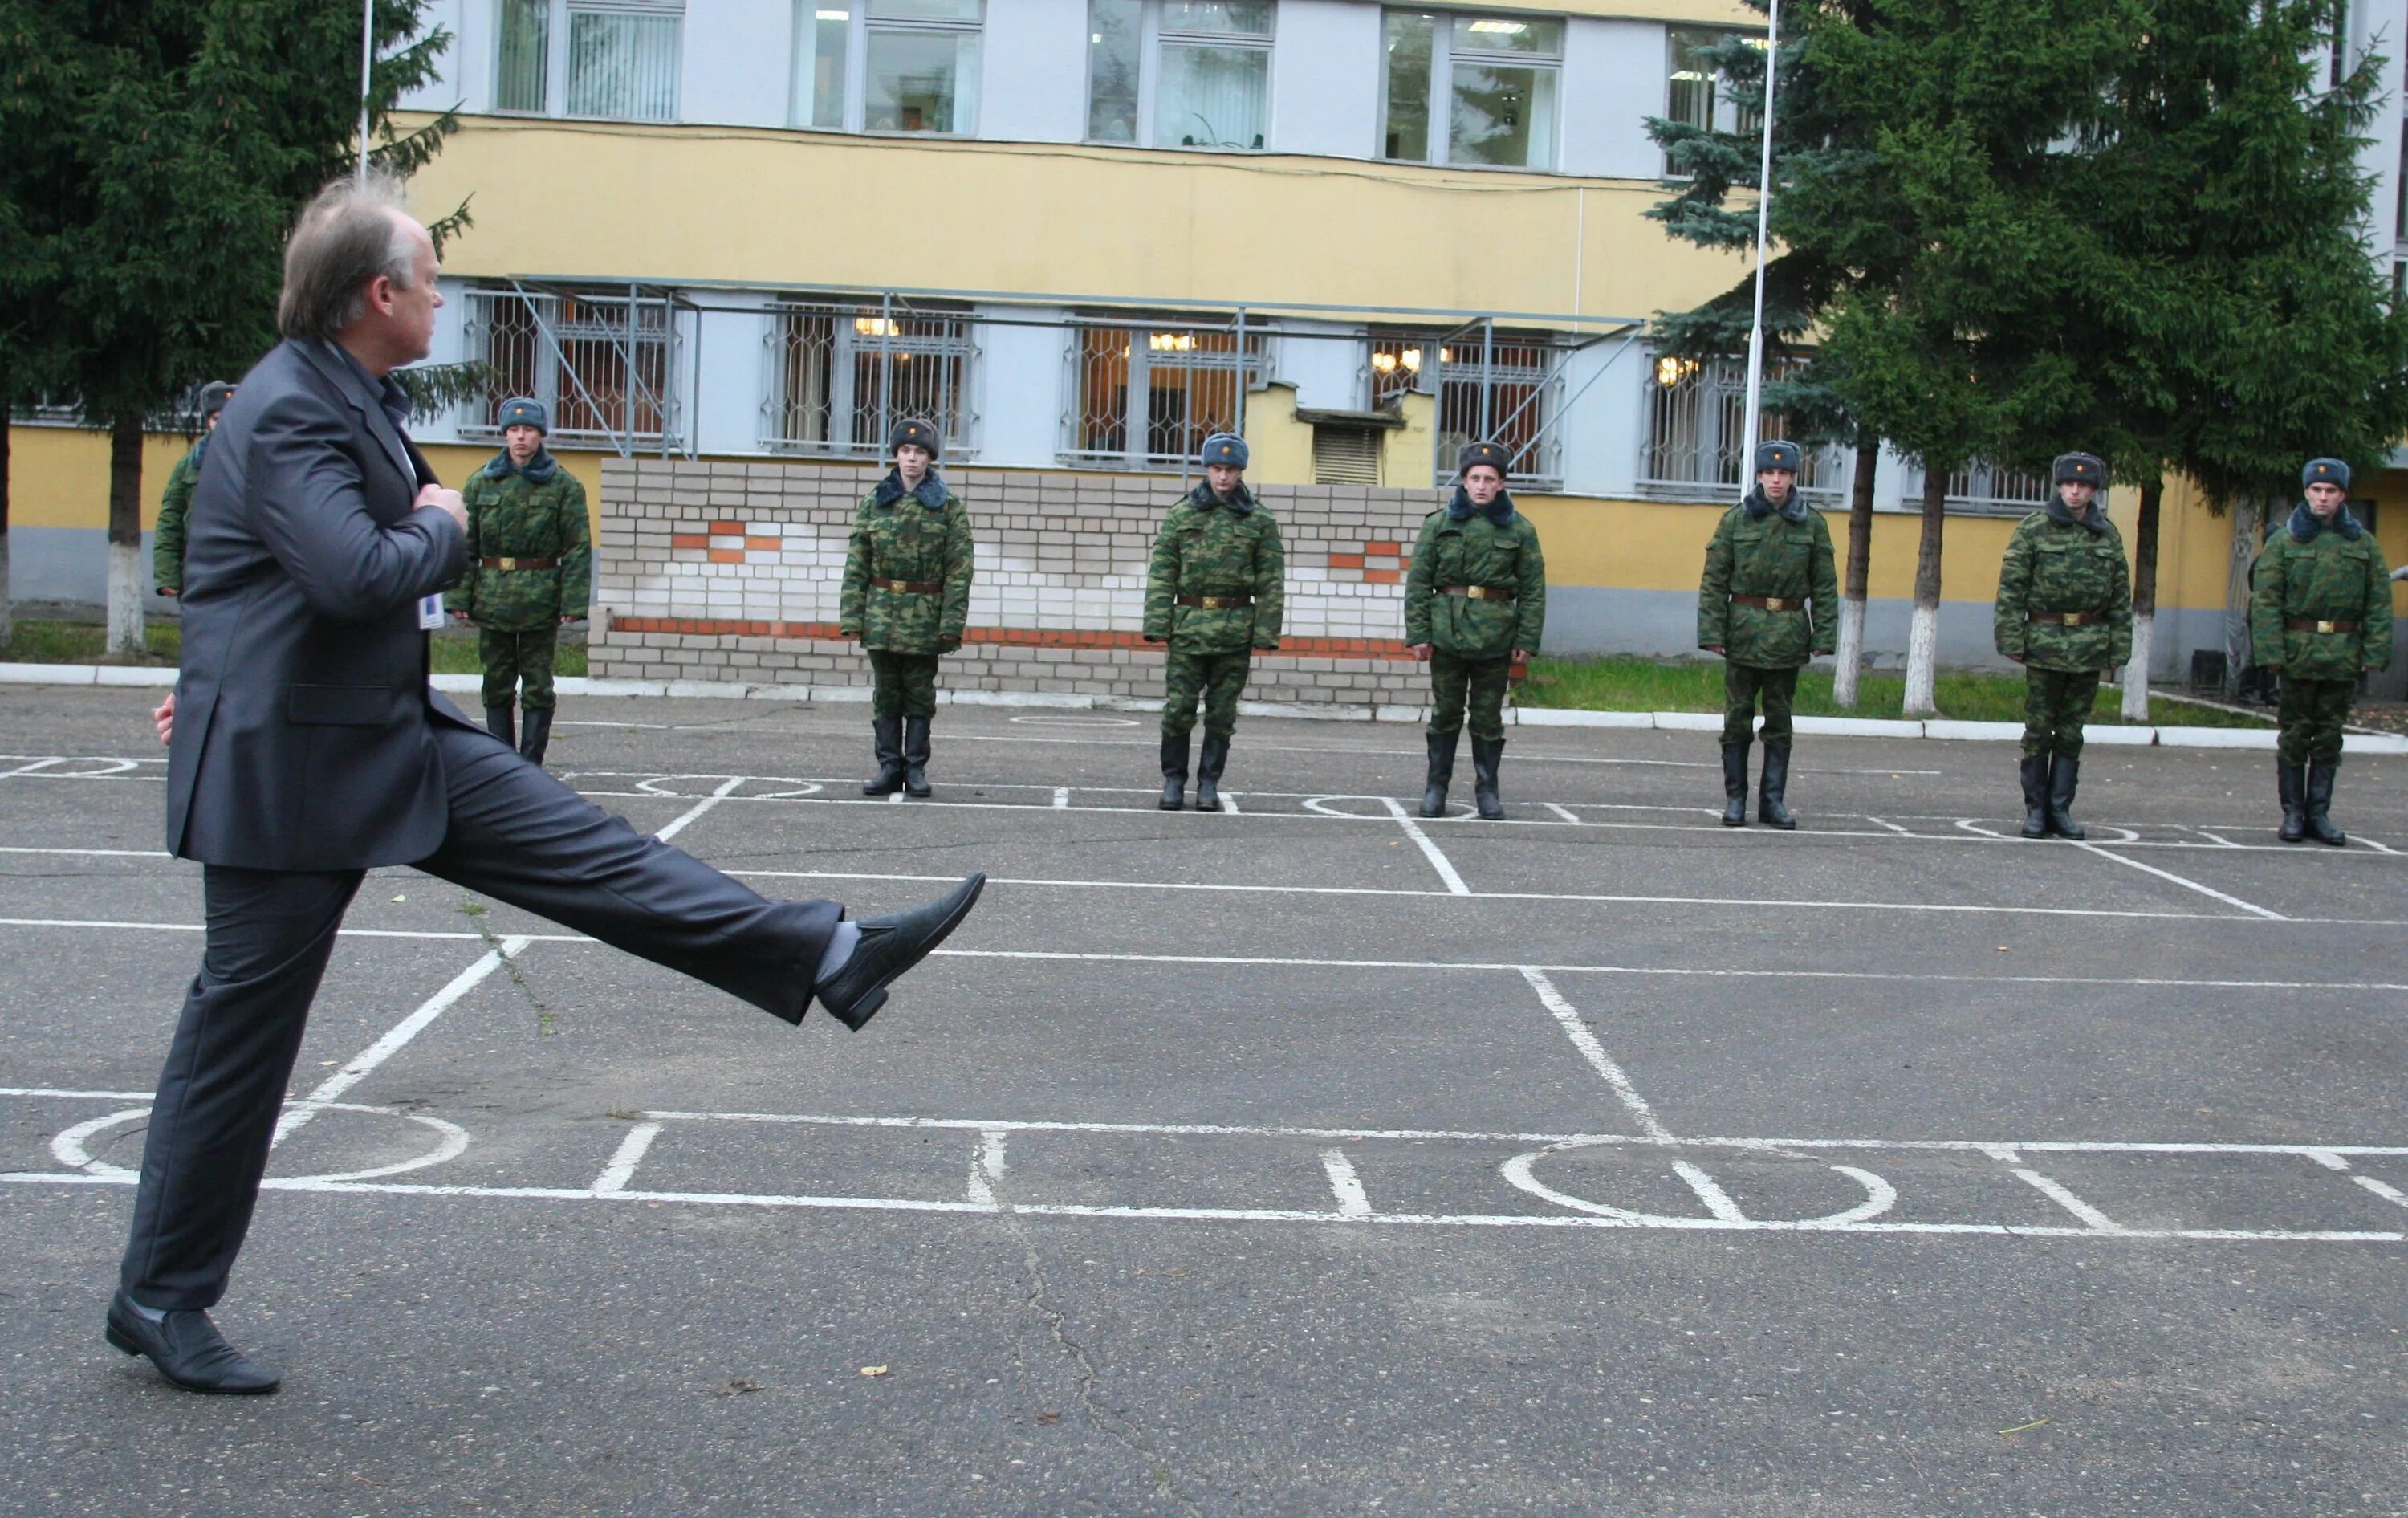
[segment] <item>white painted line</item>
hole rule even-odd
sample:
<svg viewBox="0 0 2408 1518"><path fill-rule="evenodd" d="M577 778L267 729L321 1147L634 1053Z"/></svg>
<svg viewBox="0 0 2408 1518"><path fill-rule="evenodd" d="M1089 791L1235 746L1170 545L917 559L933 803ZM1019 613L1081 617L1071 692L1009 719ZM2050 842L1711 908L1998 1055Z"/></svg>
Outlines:
<svg viewBox="0 0 2408 1518"><path fill-rule="evenodd" d="M2384 854L2398 856L2401 852L2364 835L2353 833L2351 837L2354 840L2364 844L2370 849Z"/></svg>
<svg viewBox="0 0 2408 1518"><path fill-rule="evenodd" d="M659 841L667 842L694 822L715 808L731 794L745 782L745 777L734 777L727 780L710 795L657 831L654 836Z"/></svg>
<svg viewBox="0 0 2408 1518"><path fill-rule="evenodd" d="M77 1100L149 1101L154 1094L148 1092L117 1092L49 1088L0 1087L0 1096Z"/></svg>
<svg viewBox="0 0 2408 1518"><path fill-rule="evenodd" d="M2377 1196L2404 1208L2408 1208L2408 1195L2373 1177L2356 1173L2351 1178L2357 1184Z"/></svg>
<svg viewBox="0 0 2408 1518"><path fill-rule="evenodd" d="M1057 786L1053 789L1052 809L1066 810L1070 807L1070 792L1068 787Z"/></svg>
<svg viewBox="0 0 2408 1518"><path fill-rule="evenodd" d="M902 791L898 790L890 794L886 798L886 804L895 805L901 805L905 803L906 797Z"/></svg>
<svg viewBox="0 0 2408 1518"><path fill-rule="evenodd" d="M1914 836L1908 829L1881 818L1868 815L1866 820L1895 834L1911 838Z"/></svg>
<svg viewBox="0 0 2408 1518"><path fill-rule="evenodd" d="M1554 802L1543 802L1544 807L1567 823L1578 824L1583 821L1575 814L1566 808Z"/></svg>
<svg viewBox="0 0 2408 1518"><path fill-rule="evenodd" d="M609 1196L625 1190L635 1172L664 1126L659 1121L638 1123L632 1127L593 1185L592 1192L596 1196Z"/></svg>
<svg viewBox="0 0 2408 1518"><path fill-rule="evenodd" d="M2084 1223L2087 1231L2102 1234L2121 1235L2129 1232L2101 1211L2050 1178L2028 1167L2016 1167L2013 1173L2049 1197Z"/></svg>
<svg viewBox="0 0 2408 1518"><path fill-rule="evenodd" d="M1239 805L1239 794L1228 790L1222 790L1218 794L1223 809L1231 815L1246 815Z"/></svg>
<svg viewBox="0 0 2408 1518"><path fill-rule="evenodd" d="M1320 1157L1332 1192L1338 1205L1336 1216L1352 1220L1369 1220L1374 1214L1362 1183L1349 1158L1341 1150L1333 1148L1322 1151Z"/></svg>
<svg viewBox="0 0 2408 1518"><path fill-rule="evenodd" d="M1747 1221L1738 1207L1713 1177L1701 1168L1687 1161L1674 1161L1673 1168L1697 1195L1713 1217L1727 1223L1743 1223Z"/></svg>
<svg viewBox="0 0 2408 1518"><path fill-rule="evenodd" d="M57 848L0 846L0 853L15 854L85 856L92 857L132 857L164 859L173 857L163 851L81 848Z"/></svg>
<svg viewBox="0 0 2408 1518"><path fill-rule="evenodd" d="M1453 895L1470 895L1471 890L1445 854L1395 798L1380 797L1393 818L1426 858Z"/></svg>
<svg viewBox="0 0 2408 1518"><path fill-rule="evenodd" d="M1650 1107L1578 1012L1540 968L1523 965L1518 969L1577 1050L1608 1084L1647 1138L1668 1140L1672 1136L1656 1118Z"/></svg>
<svg viewBox="0 0 2408 1518"><path fill-rule="evenodd" d="M2190 830L2210 839L2219 846L2234 849L2239 849L2245 846L2237 844L2218 834L2203 827L2193 826Z"/></svg>
<svg viewBox="0 0 2408 1518"><path fill-rule="evenodd" d="M2078 849L2151 875L2246 911L2259 918L2273 921L2287 921L2283 915L2192 880L2110 851L2104 847L2086 841L2074 844Z"/></svg>
<svg viewBox="0 0 2408 1518"><path fill-rule="evenodd" d="M500 967L505 959L514 958L530 945L527 937L504 938L499 948L488 952L384 1035L322 1081L305 1097L286 1107L272 1136L271 1145L279 1144L309 1123L328 1104L333 1103L440 1017L442 1013Z"/></svg>
<svg viewBox="0 0 2408 1518"><path fill-rule="evenodd" d="M2314 1149L2306 1152L2306 1157L2328 1169L2337 1171L2347 1171L2350 1167L2347 1160L2338 1153L2329 1150Z"/></svg>
<svg viewBox="0 0 2408 1518"><path fill-rule="evenodd" d="M966 1195L968 1204L986 1210L999 1210L1001 1205L996 1188L1006 1172L1006 1145L1007 1130L990 1126L981 1130L981 1143L972 1159Z"/></svg>
<svg viewBox="0 0 2408 1518"><path fill-rule="evenodd" d="M0 772L0 779L11 778L37 773L54 765L64 762L63 757L53 757L40 759Z"/></svg>

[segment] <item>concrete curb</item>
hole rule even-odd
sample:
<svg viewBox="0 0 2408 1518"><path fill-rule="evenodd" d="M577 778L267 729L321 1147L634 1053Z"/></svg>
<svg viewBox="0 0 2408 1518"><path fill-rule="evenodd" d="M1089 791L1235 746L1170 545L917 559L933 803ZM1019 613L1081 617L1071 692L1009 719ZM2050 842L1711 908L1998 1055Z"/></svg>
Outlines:
<svg viewBox="0 0 2408 1518"><path fill-rule="evenodd" d="M561 695L768 700L862 704L870 698L866 686L649 680L562 677L555 683ZM1942 720L1914 721L1800 716L1793 721L1797 733L1816 736L2001 742L2020 740L2021 724ZM2158 727L2099 723L2087 728L2091 744L2271 752L2276 747L2274 730L2172 726ZM1507 709L1507 723L1534 727L1719 731L1723 719L1710 713L1604 711L1525 707ZM179 671L164 667L0 663L0 683L165 688L174 685ZM1065 693L939 690L939 703L970 707L1065 710L1160 711L1160 700ZM1269 718L1411 723L1426 721L1427 709L1415 707L1240 702L1241 714ZM2344 738L2344 752L2356 754L2408 755L2408 736L2352 733ZM470 674L434 675L433 687L447 694L478 694L481 677Z"/></svg>

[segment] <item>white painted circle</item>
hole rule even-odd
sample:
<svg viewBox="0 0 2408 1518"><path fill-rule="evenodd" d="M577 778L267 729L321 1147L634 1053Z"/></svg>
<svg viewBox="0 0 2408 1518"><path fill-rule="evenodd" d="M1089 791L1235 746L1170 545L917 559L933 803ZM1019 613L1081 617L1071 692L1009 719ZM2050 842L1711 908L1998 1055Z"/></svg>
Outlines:
<svg viewBox="0 0 2408 1518"><path fill-rule="evenodd" d="M804 797L819 794L825 788L822 782L785 777L751 777L746 783L775 786L780 788L761 791L743 789L730 795L732 798L750 799L788 799Z"/></svg>
<svg viewBox="0 0 2408 1518"><path fill-rule="evenodd" d="M726 775L664 775L637 780L636 788L638 793L673 799L707 799L716 785L744 778ZM711 782L710 787L698 794L663 788L682 781Z"/></svg>
<svg viewBox="0 0 2408 1518"><path fill-rule="evenodd" d="M1392 815L1387 809L1387 798L1366 795L1330 795L1306 797L1301 804L1304 810L1326 816L1356 820L1385 819ZM1345 809L1327 804L1336 802L1367 803L1374 809L1363 811Z"/></svg>
<svg viewBox="0 0 2408 1518"><path fill-rule="evenodd" d="M1015 724L1093 729L1133 727L1140 725L1139 719L1107 716L1016 715L1008 720Z"/></svg>
<svg viewBox="0 0 2408 1518"><path fill-rule="evenodd" d="M1500 1166L1500 1174L1515 1187L1563 1208L1642 1226L1696 1229L1796 1229L1836 1228L1867 1222L1888 1211L1899 1200L1894 1187L1882 1177L1856 1167L1834 1165L1828 1167L1851 1179L1866 1191L1866 1200L1836 1213L1802 1220L1767 1220L1655 1214L1619 1208L1575 1196L1539 1181L1532 1171L1536 1162L1551 1154L1596 1146L1598 1141L1559 1145L1513 1156Z"/></svg>
<svg viewBox="0 0 2408 1518"><path fill-rule="evenodd" d="M468 1131L457 1124L430 1115L351 1103L309 1103L297 1101L285 1104L291 1110L343 1111L400 1118L431 1129L438 1136L435 1147L424 1154L392 1164L351 1171L275 1179L285 1183L299 1182L319 1183L354 1181L408 1172L446 1163L465 1152L470 1141ZM50 1141L51 1154L63 1167L98 1178L125 1181L138 1180L138 1171L91 1155L88 1144L96 1134L150 1115L150 1107L124 1110L79 1123L58 1133Z"/></svg>

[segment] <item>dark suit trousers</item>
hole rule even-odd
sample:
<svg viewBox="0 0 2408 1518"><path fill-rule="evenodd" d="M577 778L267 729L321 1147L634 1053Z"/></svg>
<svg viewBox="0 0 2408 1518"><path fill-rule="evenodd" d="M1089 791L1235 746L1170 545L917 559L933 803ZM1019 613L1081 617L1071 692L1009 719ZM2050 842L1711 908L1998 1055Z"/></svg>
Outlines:
<svg viewBox="0 0 2408 1518"><path fill-rule="evenodd" d="M364 872L286 873L213 866L204 869L207 940L201 970L190 987L152 1108L122 1283L138 1302L161 1310L205 1309L218 1301L247 1230L306 1022L341 920ZM773 903L673 847L638 834L484 733L436 723L451 811L445 842L417 867L702 981L793 1022L807 1009L814 973L842 910L835 902Z"/></svg>

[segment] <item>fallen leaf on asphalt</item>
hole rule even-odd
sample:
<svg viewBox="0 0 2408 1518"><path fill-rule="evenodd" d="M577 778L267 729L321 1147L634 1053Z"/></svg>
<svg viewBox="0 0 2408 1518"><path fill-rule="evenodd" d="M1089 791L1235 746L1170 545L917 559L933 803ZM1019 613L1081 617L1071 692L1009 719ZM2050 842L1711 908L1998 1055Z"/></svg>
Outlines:
<svg viewBox="0 0 2408 1518"><path fill-rule="evenodd" d="M760 1383L748 1379L735 1378L712 1389L713 1395L724 1397L733 1396L760 1391L764 1389Z"/></svg>
<svg viewBox="0 0 2408 1518"><path fill-rule="evenodd" d="M1036 1415L1036 1422L1041 1425L1055 1425L1060 1421L1061 1413L1056 1411L1044 1411Z"/></svg>
<svg viewBox="0 0 2408 1518"><path fill-rule="evenodd" d="M2043 1417L2031 1422L1999 1431L2002 1438L2038 1428L2051 1424L2055 1421L2049 1417Z"/></svg>
<svg viewBox="0 0 2408 1518"><path fill-rule="evenodd" d="M883 1376L889 1373L889 1367L882 1365L860 1367L860 1374L866 1377L877 1377Z"/></svg>

